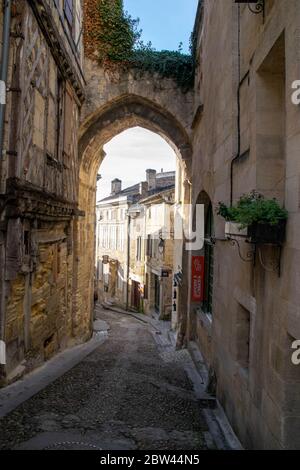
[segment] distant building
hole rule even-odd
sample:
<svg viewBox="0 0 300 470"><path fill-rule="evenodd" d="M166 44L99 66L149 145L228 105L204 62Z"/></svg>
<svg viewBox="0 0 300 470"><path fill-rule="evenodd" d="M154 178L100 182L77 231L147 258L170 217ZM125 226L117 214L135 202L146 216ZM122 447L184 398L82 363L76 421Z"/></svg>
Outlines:
<svg viewBox="0 0 300 470"><path fill-rule="evenodd" d="M162 318L170 317L172 308L172 299L173 231L173 211L175 184L175 172L165 172L157 173L149 168L146 172L146 180L123 190L121 181L117 179L112 181L111 195L97 203L96 258L96 288L99 301L110 302L125 308L150 313L156 310Z"/></svg>

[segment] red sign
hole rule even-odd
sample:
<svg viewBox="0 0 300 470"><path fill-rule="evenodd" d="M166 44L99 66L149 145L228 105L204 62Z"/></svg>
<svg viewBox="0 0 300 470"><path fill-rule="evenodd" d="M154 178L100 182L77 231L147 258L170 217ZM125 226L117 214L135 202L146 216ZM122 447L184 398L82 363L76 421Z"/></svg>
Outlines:
<svg viewBox="0 0 300 470"><path fill-rule="evenodd" d="M192 256L192 301L198 302L202 302L204 299L204 279L205 275L204 266L204 256Z"/></svg>

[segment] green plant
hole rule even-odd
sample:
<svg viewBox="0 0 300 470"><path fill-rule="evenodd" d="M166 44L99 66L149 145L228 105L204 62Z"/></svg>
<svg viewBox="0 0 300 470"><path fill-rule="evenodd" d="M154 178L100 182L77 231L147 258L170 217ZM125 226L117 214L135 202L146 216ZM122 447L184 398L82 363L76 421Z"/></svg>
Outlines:
<svg viewBox="0 0 300 470"><path fill-rule="evenodd" d="M90 38L94 41L98 51L99 62L107 68L112 67L116 64L124 68L133 69L142 74L145 72L156 73L160 75L164 78L173 78L183 91L187 91L194 86L194 63L192 55L182 53L182 43L179 44L178 51L158 51L153 48L150 42L146 44L141 40L142 31L138 29L139 23L139 19L134 19L123 9L123 0L98 0L97 11L99 16L95 22L95 26L90 34Z"/></svg>
<svg viewBox="0 0 300 470"><path fill-rule="evenodd" d="M100 63L106 60L115 61L127 61L130 57L131 52L140 40L142 31L138 30L139 19L133 19L128 13L124 11L123 4L123 0L98 0L97 8L99 17L92 32L93 37L96 42Z"/></svg>
<svg viewBox="0 0 300 470"><path fill-rule="evenodd" d="M241 229L254 224L264 224L275 225L279 224L281 220L287 220L288 214L286 210L280 206L276 199L265 199L264 196L253 190L251 193L243 195L239 200L235 206L227 206L220 201L216 212L225 219L225 220L235 222L239 224Z"/></svg>

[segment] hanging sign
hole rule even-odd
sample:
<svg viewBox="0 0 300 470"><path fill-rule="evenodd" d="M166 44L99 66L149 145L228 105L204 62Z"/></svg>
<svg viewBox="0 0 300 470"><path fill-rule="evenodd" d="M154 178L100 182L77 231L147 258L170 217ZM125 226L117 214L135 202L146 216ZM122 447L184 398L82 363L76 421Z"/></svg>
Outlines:
<svg viewBox="0 0 300 470"><path fill-rule="evenodd" d="M198 302L202 302L204 299L204 279L205 275L204 266L204 256L192 256L192 301Z"/></svg>

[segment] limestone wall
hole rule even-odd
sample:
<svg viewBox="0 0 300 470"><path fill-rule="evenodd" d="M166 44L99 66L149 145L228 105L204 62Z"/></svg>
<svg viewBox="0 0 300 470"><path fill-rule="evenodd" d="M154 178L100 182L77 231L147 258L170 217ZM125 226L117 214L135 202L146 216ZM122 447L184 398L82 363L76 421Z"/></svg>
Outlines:
<svg viewBox="0 0 300 470"><path fill-rule="evenodd" d="M291 83L299 77L299 55L297 46L300 24L300 3L294 0L266 1L265 20L262 14L251 14L247 4L238 6L229 0L204 2L204 7L198 42L197 101L194 107L204 106L194 126L193 195L194 203L201 191L205 191L214 206L220 201L230 204L231 193L234 201L243 193L256 188L268 197L277 197L289 211L286 241L282 253L280 278L275 268L278 253L276 248L260 247L255 264L240 260L237 248L224 241L224 221L215 214L214 219L216 242L214 258L213 306L212 321L204 314L196 313L191 305L189 311L189 322L197 325L197 339L208 365L214 369L217 379L217 394L234 428L245 446L252 448L299 448L300 442L295 429L299 428L299 397L300 369L291 363L291 345L294 338L299 338L299 252L297 243L299 210L299 169L297 156L300 146L299 108L291 103ZM240 148L238 150L237 101L240 84ZM241 240L241 254L246 258L250 248ZM233 181L231 187L231 162L239 150L240 157L232 166ZM240 44L240 65L238 61Z"/></svg>
<svg viewBox="0 0 300 470"><path fill-rule="evenodd" d="M62 3L43 0L33 2L13 1L11 30L10 65L8 85L12 90L8 95L7 117L5 129L4 157L0 163L0 196L1 200L0 229L1 251L0 296L1 339L6 343L7 365L1 368L1 380L8 382L14 380L27 371L37 366L57 352L76 341L86 340L91 334L91 308L86 309L86 318L75 316L73 306L78 300L75 292L76 284L76 261L73 241L77 224L73 220L77 216L78 186L78 136L79 114L83 98L82 43L76 50L73 34L68 29L63 16ZM76 2L76 28L80 20L80 3ZM49 34L57 41L49 42Z"/></svg>

